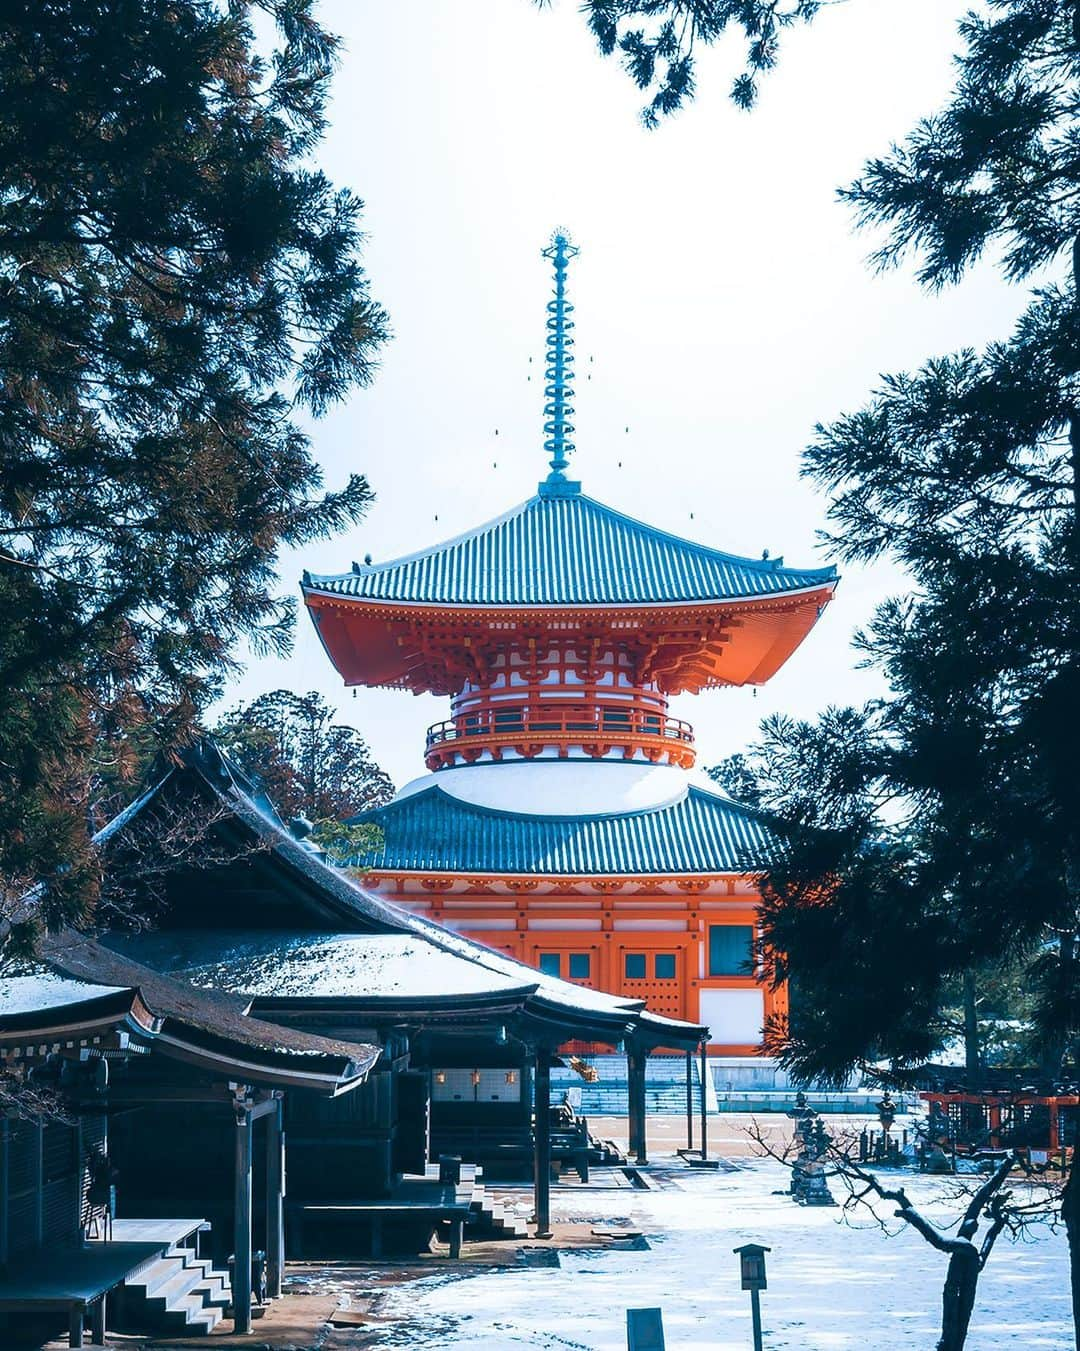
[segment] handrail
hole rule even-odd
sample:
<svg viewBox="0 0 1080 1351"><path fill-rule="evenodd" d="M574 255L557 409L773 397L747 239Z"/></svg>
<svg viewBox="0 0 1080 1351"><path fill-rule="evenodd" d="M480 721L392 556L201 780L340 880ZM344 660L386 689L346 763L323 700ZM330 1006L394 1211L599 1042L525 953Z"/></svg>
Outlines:
<svg viewBox="0 0 1080 1351"><path fill-rule="evenodd" d="M692 726L685 721L660 713L606 707L598 709L569 708L536 710L525 707L480 710L432 725L426 733L426 748L474 737L504 737L509 741L522 737L540 739L553 734L562 738L581 739L599 737L620 741L647 737L678 741L691 746L695 740Z"/></svg>

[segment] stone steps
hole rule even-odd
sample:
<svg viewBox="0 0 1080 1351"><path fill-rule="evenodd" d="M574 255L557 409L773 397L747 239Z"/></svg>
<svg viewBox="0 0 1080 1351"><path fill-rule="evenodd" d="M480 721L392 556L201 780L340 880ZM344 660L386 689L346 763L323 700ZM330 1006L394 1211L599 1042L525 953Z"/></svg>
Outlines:
<svg viewBox="0 0 1080 1351"><path fill-rule="evenodd" d="M192 1336L209 1335L222 1320L231 1301L231 1288L228 1274L213 1267L210 1261L196 1257L193 1250L175 1246L144 1267L124 1284L119 1303L121 1321L125 1328L157 1334Z"/></svg>
<svg viewBox="0 0 1080 1351"><path fill-rule="evenodd" d="M465 1225L465 1238L474 1241L485 1241L518 1240L529 1237L528 1230L515 1219L508 1215L502 1203L489 1197L484 1184L482 1167L466 1163L461 1165L461 1184L470 1188L469 1201L469 1212ZM439 1164L428 1164L426 1174L429 1179L438 1178ZM448 1233L448 1226L441 1227Z"/></svg>
<svg viewBox="0 0 1080 1351"><path fill-rule="evenodd" d="M470 1214L467 1224L467 1232L472 1239L493 1241L529 1238L528 1230L512 1217L508 1216L502 1203L488 1198L483 1183L476 1181L470 1203Z"/></svg>

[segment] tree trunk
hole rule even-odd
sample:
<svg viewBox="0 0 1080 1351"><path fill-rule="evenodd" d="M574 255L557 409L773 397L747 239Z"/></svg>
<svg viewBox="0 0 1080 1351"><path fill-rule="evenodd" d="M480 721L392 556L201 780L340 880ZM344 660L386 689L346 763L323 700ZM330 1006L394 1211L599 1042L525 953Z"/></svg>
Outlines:
<svg viewBox="0 0 1080 1351"><path fill-rule="evenodd" d="M1073 522L1071 536L1071 552L1073 565L1080 566L1080 411L1073 405L1069 410L1069 436L1072 474L1073 504ZM1080 308L1080 234L1074 240L1072 250L1072 268L1074 291L1074 307ZM1074 7L1073 23L1074 29L1074 43L1080 50L1080 3Z"/></svg>
<svg viewBox="0 0 1080 1351"><path fill-rule="evenodd" d="M976 994L976 980L974 971L969 970L964 973L963 982L963 1003L966 1081L968 1090L973 1092L978 1090L981 1068L981 1049L979 1035Z"/></svg>
<svg viewBox="0 0 1080 1351"><path fill-rule="evenodd" d="M1080 1349L1080 1176L1077 1152L1074 1148L1067 1181L1062 1195L1061 1210L1068 1240L1071 1287L1071 1298L1074 1329L1074 1340Z"/></svg>
<svg viewBox="0 0 1080 1351"><path fill-rule="evenodd" d="M1061 1211L1068 1239L1072 1306L1075 1346L1080 1350L1080 1179L1078 1175L1077 1146L1080 1140L1076 1140L1068 1178L1062 1196ZM1080 411L1074 408L1070 411L1069 430L1073 485L1073 509L1072 560L1074 567L1080 569ZM1074 306L1080 308L1080 234L1073 239L1072 266L1074 290ZM1080 0L1074 0L1072 22L1074 48L1080 51Z"/></svg>
<svg viewBox="0 0 1080 1351"><path fill-rule="evenodd" d="M973 1310L980 1268L978 1251L973 1244L962 1250L953 1252L950 1258L942 1298L942 1330L936 1351L963 1351Z"/></svg>

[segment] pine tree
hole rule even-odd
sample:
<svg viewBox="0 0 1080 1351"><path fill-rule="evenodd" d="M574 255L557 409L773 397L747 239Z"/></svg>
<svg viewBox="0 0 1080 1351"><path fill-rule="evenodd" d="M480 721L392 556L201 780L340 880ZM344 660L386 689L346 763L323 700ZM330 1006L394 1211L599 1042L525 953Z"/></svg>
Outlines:
<svg viewBox="0 0 1080 1351"><path fill-rule="evenodd" d="M789 843L773 862L763 895L764 934L772 977L796 972L800 1008L789 1029L773 1029L775 1047L798 1072L835 1074L865 1058L889 1058L900 1068L919 1063L939 1044L950 985L981 963L1026 960L1044 1056L1074 1074L1080 1048L1080 722L1080 141L1076 119L1080 58L1080 2L1062 0L991 0L986 12L965 18L957 85L950 101L843 193L867 225L887 230L876 259L884 267L914 257L921 283L932 289L957 281L989 250L1011 282L1039 281L1013 334L984 348L931 358L918 372L886 378L863 410L817 429L804 470L828 495L831 551L844 561L896 558L912 577L912 593L882 605L857 645L888 679L892 697L862 710L830 710L814 725L774 721L748 762L763 804L775 808ZM1080 1328L1080 1175L1072 1171L1063 1206L1072 1255L1074 1316Z"/></svg>
<svg viewBox="0 0 1080 1351"><path fill-rule="evenodd" d="M738 106L749 109L757 98L759 76L776 66L783 32L799 23L809 22L829 0L585 0L581 8L603 55L619 53L623 66L638 88L652 95L640 114L645 125L652 128L695 96L695 49L714 45L732 29L741 29L746 42L744 70L733 81L731 96Z"/></svg>
<svg viewBox="0 0 1080 1351"><path fill-rule="evenodd" d="M313 822L342 820L390 801L395 789L388 775L374 760L367 742L355 728L333 722L334 710L314 691L302 696L281 688L227 713L214 732L215 739L263 789L279 812L286 817L304 816Z"/></svg>
<svg viewBox="0 0 1080 1351"><path fill-rule="evenodd" d="M931 361L918 373L887 379L867 408L820 430L806 457L807 473L830 494L831 545L841 559L866 560L889 554L903 562L914 580L914 595L884 604L859 642L866 656L885 671L895 698L864 716L881 748L882 780L894 801L904 800L917 833L920 867L931 890L970 913L949 956L979 959L1017 943L1041 943L1047 933L1067 936L1042 963L1045 975L1055 968L1054 998L1044 1006L1047 1034L1068 1039L1080 1029L1062 966L1071 964L1080 898L1080 821L1074 771L1080 738L1073 710L1080 695L1080 272L1080 161L1075 124L1075 90L1080 68L1080 5L1013 0L995 5L991 20L966 20L960 85L948 109L923 123L893 155L872 164L847 194L867 221L892 227L878 257L885 263L915 249L923 282L934 287L956 279L992 244L1010 278L1023 279L1038 269L1063 268L1061 281L1043 281L1010 340Z"/></svg>
<svg viewBox="0 0 1080 1351"><path fill-rule="evenodd" d="M357 474L338 492L324 492L299 415L318 414L371 377L387 320L370 297L358 257L361 202L331 185L309 159L320 137L337 43L313 18L313 0L49 0L15 0L0 12L0 688L0 918L4 933L45 906L46 918L78 914L93 902L98 871L87 833L97 755L122 768L131 729L149 729L159 745L181 742L234 663L237 641L280 652L288 648L293 606L278 593L273 567L278 549L324 535L360 517L372 494Z"/></svg>

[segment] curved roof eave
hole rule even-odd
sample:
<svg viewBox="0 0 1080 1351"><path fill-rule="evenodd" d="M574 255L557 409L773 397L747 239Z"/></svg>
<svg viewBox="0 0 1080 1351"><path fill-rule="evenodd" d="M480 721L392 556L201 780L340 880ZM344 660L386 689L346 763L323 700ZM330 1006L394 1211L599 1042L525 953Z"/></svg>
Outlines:
<svg viewBox="0 0 1080 1351"><path fill-rule="evenodd" d="M382 564L355 565L350 573L317 575L304 572L302 592L374 605L395 603L444 609L477 608L638 608L669 605L722 604L792 596L836 585L836 567L803 570L783 567L783 560L733 555L654 527L584 495L563 497L534 496L498 517L452 539Z"/></svg>

